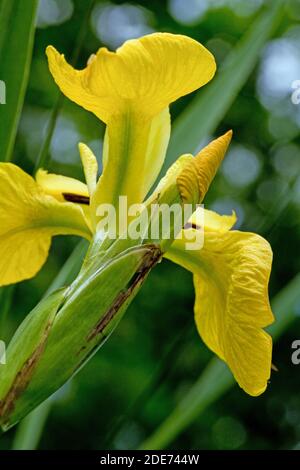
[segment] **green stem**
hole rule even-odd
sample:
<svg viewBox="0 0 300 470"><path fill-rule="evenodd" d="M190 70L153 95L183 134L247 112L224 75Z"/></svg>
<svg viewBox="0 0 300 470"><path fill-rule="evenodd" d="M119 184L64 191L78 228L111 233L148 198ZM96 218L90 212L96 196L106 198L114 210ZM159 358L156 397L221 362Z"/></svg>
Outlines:
<svg viewBox="0 0 300 470"><path fill-rule="evenodd" d="M1 301L0 308L0 340L5 341L9 340L8 339L9 333L7 326L8 322L7 321L11 306L12 302L14 287L15 286L5 286L7 287L2 287L0 291L0 303Z"/></svg>
<svg viewBox="0 0 300 470"><path fill-rule="evenodd" d="M43 432L44 426L48 417L51 407L52 402L51 397L37 408L22 421L17 429L13 443L12 448L14 450L32 450L36 449L38 445Z"/></svg>

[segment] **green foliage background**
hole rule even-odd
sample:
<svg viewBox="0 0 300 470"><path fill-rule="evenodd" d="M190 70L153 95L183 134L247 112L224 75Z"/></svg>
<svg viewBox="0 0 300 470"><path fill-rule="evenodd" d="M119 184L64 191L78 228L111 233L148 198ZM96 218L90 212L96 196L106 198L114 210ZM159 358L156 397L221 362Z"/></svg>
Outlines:
<svg viewBox="0 0 300 470"><path fill-rule="evenodd" d="M98 353L78 375L52 398L48 417L38 447L42 449L120 449L137 448L165 420L191 389L213 356L201 341L194 326L193 313L194 294L191 274L165 260L152 273L115 333ZM249 3L238 0L207 3L207 11L193 18L192 24L183 23L174 13L176 1L94 2L91 21L84 21L89 2L77 0L43 0L40 5L28 86L12 159L26 171L33 172L39 158L50 171L83 178L77 147L78 140L91 144L100 162L103 126L95 117L67 100L58 100L58 92L48 70L44 52L47 45L52 44L80 67L84 66L88 57L102 45L113 46L123 33L152 30L186 34L200 41L215 53L220 68L240 39L244 37L262 13L258 8L245 12L239 5ZM300 105L291 105L291 89L279 96L268 94L274 82L262 82L272 44L282 44L281 55L277 56L278 69L273 66L275 86L281 76L280 61L289 56L291 38L300 46L300 5L298 0L286 1L268 44L261 48L254 68L237 94L232 92L232 103L223 118L222 103L229 80L221 83L212 106L202 114L200 104L195 129L205 126L211 112L219 115L216 135L230 128L234 129L233 152L220 171L205 201L206 207L228 212L233 208L240 217L240 229L261 233L270 241L274 252L274 262L270 286L271 298L277 294L299 273L300 209ZM167 444L167 448L190 449L271 449L300 448L300 367L291 363L291 342L300 337L300 286L298 294L286 313L295 317L289 328L285 329L275 344L273 361L279 371L273 373L269 387L263 396L256 398L248 397L236 384L200 413L195 413L186 429ZM78 242L74 237L54 239L49 260L36 278L1 292L0 337L8 341L17 326L45 292ZM171 107L173 121L185 114L190 104L196 102L194 94L181 100ZM12 430L0 438L0 449L12 448L16 430ZM55 127L49 150L43 144L47 135L47 124L51 113ZM242 61L231 70L233 81L244 66ZM181 138L179 147L190 151L191 141L183 142ZM298 64L299 76L292 77L291 81L300 79L300 52L294 61ZM181 1L192 11L197 1ZM198 147L203 144L205 135L199 131ZM257 7L264 2L265 9L274 2L256 1ZM250 58L246 53L240 60L246 62ZM114 4L124 8L112 10ZM38 425L33 432L38 436Z"/></svg>

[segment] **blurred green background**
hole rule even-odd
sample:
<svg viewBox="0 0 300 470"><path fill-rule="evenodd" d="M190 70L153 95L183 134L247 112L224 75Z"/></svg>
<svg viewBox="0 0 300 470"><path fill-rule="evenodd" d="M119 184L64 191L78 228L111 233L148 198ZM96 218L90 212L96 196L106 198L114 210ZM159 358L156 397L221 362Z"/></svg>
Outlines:
<svg viewBox="0 0 300 470"><path fill-rule="evenodd" d="M80 373L52 398L48 416L38 447L42 449L133 449L138 447L168 416L187 394L213 356L201 341L194 326L193 313L194 294L192 276L181 268L165 261L154 270L112 337ZM247 76L241 88L232 93L232 101L223 118L221 101L215 98L212 112L221 111L217 129L211 131L216 135L232 127L234 134L233 143L205 201L206 206L225 214L235 210L238 216L237 228L262 233L271 243L275 255L270 285L271 299L300 272L299 244L300 238L300 106L291 103L292 82L300 79L300 2L296 0L284 1L284 6L268 40L259 50L255 66ZM82 68L90 55L102 45L114 49L128 39L155 31L166 31L188 35L203 43L215 56L220 67L261 14L274 1L242 0L95 1L87 19L88 0L41 0L38 9L33 55L27 91L12 159L29 173L33 171L46 135L49 116L57 102L58 92L48 70L44 50L51 43L70 60L76 49L81 50L75 65ZM291 363L291 342L300 337L300 282L299 299L290 306L295 319L275 343L273 361L279 371L272 373L271 382L265 394L257 398L249 397L235 384L200 413L195 413L188 426L166 445L171 449L300 449L300 367ZM48 167L52 172L83 178L76 143L83 141L92 147L100 162L104 127L95 117L65 99L59 109L50 146ZM54 241L48 261L37 277L7 290L1 304L0 338L8 340L20 322L42 296L77 243L78 239L57 237ZM195 99L193 93L170 107L174 122ZM11 448L16 432L15 428L0 438L0 449ZM247 57L247 48L241 60L231 71L232 81L239 74ZM198 125L205 125L208 114L199 112ZM210 133L196 143L198 148L214 136ZM12 307L4 309L9 295L13 296ZM226 81L223 88L219 84L219 96L226 95ZM182 147L191 150L189 140L181 142Z"/></svg>

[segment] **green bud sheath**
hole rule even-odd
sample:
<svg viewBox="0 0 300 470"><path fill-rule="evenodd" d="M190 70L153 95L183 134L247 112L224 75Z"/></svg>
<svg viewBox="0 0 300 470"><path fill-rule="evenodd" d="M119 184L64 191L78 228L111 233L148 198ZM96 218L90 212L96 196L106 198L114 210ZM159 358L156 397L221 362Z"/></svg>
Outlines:
<svg viewBox="0 0 300 470"><path fill-rule="evenodd" d="M70 379L104 342L114 329L152 267L158 262L161 256L161 250L153 244L141 247L133 248L109 261L78 287L70 297L65 290L58 290L40 303L31 313L22 324L15 335L7 351L7 364L0 367L0 423L3 430L10 428Z"/></svg>

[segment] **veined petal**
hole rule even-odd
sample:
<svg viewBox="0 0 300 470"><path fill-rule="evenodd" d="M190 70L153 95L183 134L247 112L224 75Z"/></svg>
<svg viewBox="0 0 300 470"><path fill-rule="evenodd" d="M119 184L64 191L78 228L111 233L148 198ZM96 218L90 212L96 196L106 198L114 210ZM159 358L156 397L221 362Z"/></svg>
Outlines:
<svg viewBox="0 0 300 470"><path fill-rule="evenodd" d="M33 277L43 265L47 258L52 236L62 234L69 234L78 235L89 239L91 234L80 205L67 202L60 202L54 197L46 193L34 179L15 165L8 163L0 163L0 218L1 222L0 233L0 285L6 285Z"/></svg>
<svg viewBox="0 0 300 470"><path fill-rule="evenodd" d="M272 341L270 336L262 329L273 322L274 318L269 304L268 293L268 285L272 260L272 251L267 241L261 237L255 234L236 231L205 230L204 245L200 251L185 251L185 239L175 241L166 257L193 272L196 293L195 310L195 318L198 330L202 338L209 348L228 364L240 386L250 395L257 396L265 391L270 375L271 367ZM226 219L225 225L229 223Z"/></svg>
<svg viewBox="0 0 300 470"><path fill-rule="evenodd" d="M174 101L206 84L213 77L216 67L214 57L206 48L196 41L186 36L163 33L154 33L140 38L127 41L115 52L111 52L104 48L100 48L97 53L90 58L87 67L83 70L77 71L67 63L63 55L59 54L53 47L49 46L47 50L50 70L56 82L64 94L69 98L93 113L107 123L112 115L123 113L129 107L144 115L154 116Z"/></svg>

